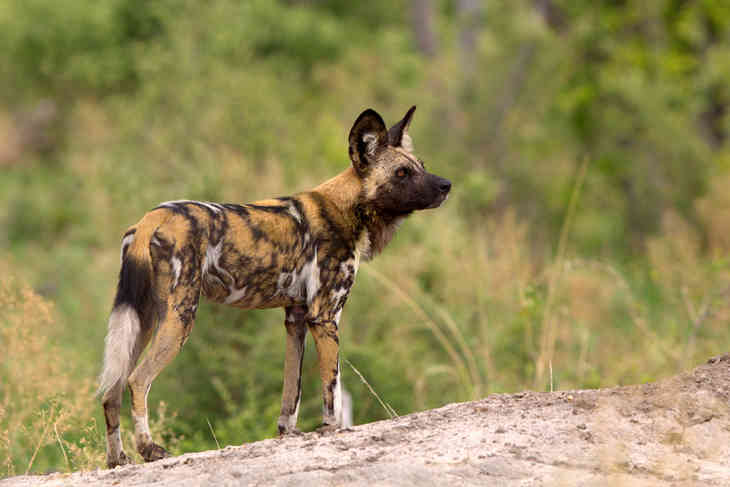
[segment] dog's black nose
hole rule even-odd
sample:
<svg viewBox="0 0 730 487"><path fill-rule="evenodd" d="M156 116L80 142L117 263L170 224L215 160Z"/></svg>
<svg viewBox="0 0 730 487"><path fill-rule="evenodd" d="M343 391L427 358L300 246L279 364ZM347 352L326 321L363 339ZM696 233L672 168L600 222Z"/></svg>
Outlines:
<svg viewBox="0 0 730 487"><path fill-rule="evenodd" d="M439 188L442 193L447 193L450 191L451 187L451 183L449 180L443 179L439 184Z"/></svg>

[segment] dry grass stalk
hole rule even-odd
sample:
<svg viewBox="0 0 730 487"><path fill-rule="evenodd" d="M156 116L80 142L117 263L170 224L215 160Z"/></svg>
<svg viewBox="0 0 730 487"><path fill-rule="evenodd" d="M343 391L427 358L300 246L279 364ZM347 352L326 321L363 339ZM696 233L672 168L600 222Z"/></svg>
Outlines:
<svg viewBox="0 0 730 487"><path fill-rule="evenodd" d="M373 395L379 402L388 414L390 418L395 418L399 417L395 410L388 404L384 402L373 388L360 372L348 359L343 360L350 366L360 379L366 386Z"/></svg>
<svg viewBox="0 0 730 487"><path fill-rule="evenodd" d="M554 269L550 274L542 324L542 332L539 353L535 368L534 388L539 389L544 389L544 378L546 366L552 361L555 351L557 328L553 307L557 289L563 270L568 238L587 171L589 164L589 158L585 156L578 169L576 180L574 184L559 239L558 246L555 258Z"/></svg>

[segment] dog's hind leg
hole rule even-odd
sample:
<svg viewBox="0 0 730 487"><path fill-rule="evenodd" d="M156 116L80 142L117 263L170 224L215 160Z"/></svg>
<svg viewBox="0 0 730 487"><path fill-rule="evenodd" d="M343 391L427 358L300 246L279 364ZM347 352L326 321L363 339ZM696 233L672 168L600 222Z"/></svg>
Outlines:
<svg viewBox="0 0 730 487"><path fill-rule="evenodd" d="M107 443L107 466L110 468L120 465L131 463L131 459L126 455L123 449L120 430L120 410L122 401L124 386L127 380L126 373L122 378L113 385L104 395L102 400L106 425ZM133 367L136 363L142 351L148 342L150 335L149 333L141 333L137 336L130 360L130 366Z"/></svg>
<svg viewBox="0 0 730 487"><path fill-rule="evenodd" d="M123 450L120 429L120 411L124 386L124 381L120 380L106 392L102 400L106 425L107 451L107 464L108 468L113 468L117 466L130 463L130 460Z"/></svg>
<svg viewBox="0 0 730 487"><path fill-rule="evenodd" d="M137 450L147 462L156 460L170 456L165 449L152 441L148 417L147 396L152 383L157 376L178 354L192 329L200 293L200 265L191 258L186 263L181 256L176 256L172 266L173 270L172 281L169 285L170 292L167 297L167 303L160 320L158 330L145 356L129 377L128 381L131 394L132 412L135 428L135 438Z"/></svg>
<svg viewBox="0 0 730 487"><path fill-rule="evenodd" d="M297 433L296 425L301 397L301 381L302 365L307 328L305 319L306 308L302 306L286 307L286 316L285 323L287 336L286 341L286 350L284 370L284 381L282 396L281 412L278 421L278 429L280 434L286 434Z"/></svg>

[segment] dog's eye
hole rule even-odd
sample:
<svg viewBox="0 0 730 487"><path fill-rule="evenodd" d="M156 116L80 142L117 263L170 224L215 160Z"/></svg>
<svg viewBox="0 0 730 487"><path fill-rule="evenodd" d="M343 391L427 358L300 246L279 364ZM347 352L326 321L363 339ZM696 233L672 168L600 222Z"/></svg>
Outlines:
<svg viewBox="0 0 730 487"><path fill-rule="evenodd" d="M398 178L405 178L409 173L409 169L406 167L401 167L395 173Z"/></svg>

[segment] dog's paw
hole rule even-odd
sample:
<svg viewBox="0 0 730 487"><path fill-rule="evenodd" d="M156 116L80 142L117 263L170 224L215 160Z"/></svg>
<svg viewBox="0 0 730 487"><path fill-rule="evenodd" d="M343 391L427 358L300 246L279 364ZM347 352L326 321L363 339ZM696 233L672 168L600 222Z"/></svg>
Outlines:
<svg viewBox="0 0 730 487"><path fill-rule="evenodd" d="M114 467L130 464L132 463L131 459L126 455L124 451L121 451L119 456L117 459L113 459L107 458L107 467L111 469L116 468Z"/></svg>
<svg viewBox="0 0 730 487"><path fill-rule="evenodd" d="M323 424L315 430L318 433L322 435L328 434L340 431L343 429L339 426L330 424Z"/></svg>
<svg viewBox="0 0 730 487"><path fill-rule="evenodd" d="M161 459L170 457L171 455L161 446L155 443L150 443L143 446L139 450L139 452L145 461L145 462L149 462L156 461Z"/></svg>
<svg viewBox="0 0 730 487"><path fill-rule="evenodd" d="M281 437L292 436L299 436L304 434L302 431L297 428L286 428L279 426L279 436Z"/></svg>

